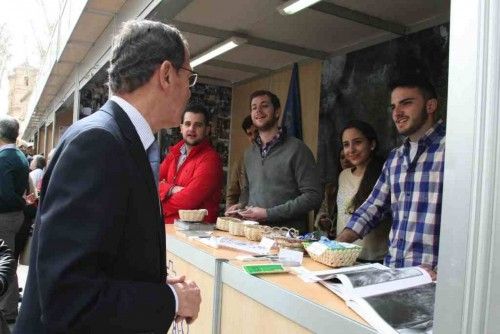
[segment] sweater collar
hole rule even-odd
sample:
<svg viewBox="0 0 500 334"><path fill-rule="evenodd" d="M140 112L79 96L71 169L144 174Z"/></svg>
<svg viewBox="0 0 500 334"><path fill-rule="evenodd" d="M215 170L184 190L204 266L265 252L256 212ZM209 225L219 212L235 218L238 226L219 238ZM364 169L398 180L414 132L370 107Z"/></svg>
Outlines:
<svg viewBox="0 0 500 334"><path fill-rule="evenodd" d="M204 139L199 144L192 147L188 155L189 156L193 156L204 150L208 147L212 145L211 144L208 137ZM185 141L181 139L178 143L171 147L171 152L177 156L181 156L181 148L185 145Z"/></svg>

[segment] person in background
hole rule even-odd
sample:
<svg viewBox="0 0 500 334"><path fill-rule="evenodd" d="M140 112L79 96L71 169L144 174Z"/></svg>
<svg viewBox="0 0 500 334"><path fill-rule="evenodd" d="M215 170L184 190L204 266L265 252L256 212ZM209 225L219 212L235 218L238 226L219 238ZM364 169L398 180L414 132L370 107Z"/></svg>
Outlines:
<svg viewBox="0 0 500 334"><path fill-rule="evenodd" d="M383 263L391 267L422 266L435 280L437 273L443 182L445 146L445 123L437 118L438 101L434 86L425 78L414 75L398 79L390 84L392 117L398 132L405 137L402 145L391 152L384 165L380 176L367 200L354 212L346 227L337 238L338 241L351 242L364 237L372 230L378 226L385 212L390 208L392 213L392 226L389 238L389 249Z"/></svg>
<svg viewBox="0 0 500 334"><path fill-rule="evenodd" d="M30 164L30 168L31 172L29 174L31 180L36 189L37 193L39 192L41 187L41 183L45 170L46 164L46 160L43 156L39 155L35 155L32 160Z"/></svg>
<svg viewBox="0 0 500 334"><path fill-rule="evenodd" d="M382 167L384 161L377 156L378 142L376 132L368 123L357 120L353 120L348 122L341 132L341 143L346 157L353 166L345 169L339 174L339 186L337 196L337 225L336 227L337 235L340 234L347 224L353 213L367 199L380 175ZM387 244L390 227L390 219L387 217L381 221L377 227L370 231L362 240L358 240L356 243L364 248L358 258L358 262L382 262L387 252Z"/></svg>
<svg viewBox="0 0 500 334"><path fill-rule="evenodd" d="M159 194L163 210L165 224L172 224L174 220L179 218L178 210L205 209L209 211L204 222L215 223L218 216L220 202L222 194L222 181L223 176L222 163L219 155L209 141L210 121L210 116L207 109L200 105L192 105L187 108L183 114L180 127L183 139L171 148L160 167Z"/></svg>
<svg viewBox="0 0 500 334"><path fill-rule="evenodd" d="M246 150L244 157L247 184L242 190L239 203L232 206L226 211L226 215L238 215L248 220L259 221L271 226L285 226L295 228L302 233L308 231L308 212L319 209L322 199L323 190L320 183L316 162L310 149L300 139L286 135L286 129L278 126L281 109L278 97L270 91L260 90L252 93L250 97L250 105L252 121L258 132L253 145Z"/></svg>
<svg viewBox="0 0 500 334"><path fill-rule="evenodd" d="M0 239L3 239L11 250L15 250L15 237L22 225L24 220L23 210L26 204L23 196L28 188L29 171L28 166L28 162L25 156L20 150L16 148L16 140L19 134L19 124L17 120L9 116L0 116ZM15 322L18 314L18 303L19 299L18 282L17 276L14 268L14 273L12 281L7 291L0 299L0 309L6 321L11 323Z"/></svg>
<svg viewBox="0 0 500 334"><path fill-rule="evenodd" d="M337 178L337 182L331 182L326 184L324 198L321 207L316 216L314 225L316 229L320 231L330 239L334 239L336 236L337 205L338 177L344 169L352 167L352 165L346 157L342 147L339 151L339 161Z"/></svg>
<svg viewBox="0 0 500 334"><path fill-rule="evenodd" d="M4 295L8 289L16 270L16 259L12 256L12 252L7 245L4 240L0 239L0 297ZM10 330L8 326L7 321L5 320L2 312L0 312L0 334L10 334Z"/></svg>
<svg viewBox="0 0 500 334"><path fill-rule="evenodd" d="M230 176L230 179L228 183L226 194L226 208L238 203L242 188L246 185L244 162L243 157L235 162L235 166ZM255 138L256 130L252 122L251 116L247 115L244 119L242 123L242 128L250 144Z"/></svg>
<svg viewBox="0 0 500 334"><path fill-rule="evenodd" d="M201 301L200 291L195 282L187 281L184 276L167 278L165 232L158 196L157 181L160 153L154 136L160 129L177 126L197 78L190 65L190 55L182 34L174 27L158 22L146 20L126 21L113 42L108 73L109 86L113 95L98 111L73 124L62 136L52 160L44 175L32 243L29 271L18 320L13 332L21 334L56 333L166 333L174 320L191 322L197 319Z"/></svg>

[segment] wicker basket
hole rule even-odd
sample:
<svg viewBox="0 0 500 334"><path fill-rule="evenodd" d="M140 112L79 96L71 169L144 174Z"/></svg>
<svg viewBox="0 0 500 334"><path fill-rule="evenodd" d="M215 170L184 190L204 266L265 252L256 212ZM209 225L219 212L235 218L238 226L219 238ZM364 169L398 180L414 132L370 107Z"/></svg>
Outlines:
<svg viewBox="0 0 500 334"><path fill-rule="evenodd" d="M316 261L331 267L336 267L351 266L354 264L362 249L363 248L354 244L351 248L335 249L326 248L324 251L319 254L317 252L313 252L307 249L313 244L308 242L303 243L305 249L311 258Z"/></svg>
<svg viewBox="0 0 500 334"><path fill-rule="evenodd" d="M243 221L238 222L234 221L230 221L228 225L228 230L229 234L236 236L244 236L244 229L245 225L241 222Z"/></svg>
<svg viewBox="0 0 500 334"><path fill-rule="evenodd" d="M206 209L200 209L198 210L178 210L179 216L181 220L185 221L194 222L198 222L203 221L204 217L209 213Z"/></svg>
<svg viewBox="0 0 500 334"><path fill-rule="evenodd" d="M299 251L304 251L303 240L289 237L284 237L278 236L280 237L275 237L274 239L277 245L280 249L283 248L287 248Z"/></svg>
<svg viewBox="0 0 500 334"><path fill-rule="evenodd" d="M244 230L244 234L247 239L252 241L256 241L259 242L262 238L263 235L271 230L271 227L263 225L245 225Z"/></svg>
<svg viewBox="0 0 500 334"><path fill-rule="evenodd" d="M266 232L264 236L266 237L274 240L279 237L286 237L292 235L292 237L300 235L299 234L298 230L293 228L283 227L272 227L271 229Z"/></svg>
<svg viewBox="0 0 500 334"><path fill-rule="evenodd" d="M255 225L259 224L257 222L241 221L230 221L228 225L228 231L231 235L238 236L244 236L245 226L251 225Z"/></svg>
<svg viewBox="0 0 500 334"><path fill-rule="evenodd" d="M230 217L218 217L216 223L216 228L223 231L229 231L229 223L232 222L240 222L241 224L242 220L241 219Z"/></svg>
<svg viewBox="0 0 500 334"><path fill-rule="evenodd" d="M303 245L302 246L303 241L295 237L299 237L299 231L293 228L283 227L273 227L262 235L265 237L271 239L275 241L278 248L291 248L295 250L304 250Z"/></svg>

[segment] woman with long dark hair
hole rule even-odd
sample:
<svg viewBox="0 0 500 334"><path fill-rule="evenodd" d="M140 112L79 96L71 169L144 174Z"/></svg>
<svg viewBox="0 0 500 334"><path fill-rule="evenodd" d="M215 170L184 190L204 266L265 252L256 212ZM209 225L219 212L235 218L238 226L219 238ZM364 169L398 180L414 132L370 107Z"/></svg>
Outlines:
<svg viewBox="0 0 500 334"><path fill-rule="evenodd" d="M337 235L344 229L352 214L367 199L380 175L384 161L376 154L378 146L378 139L375 131L368 123L357 120L352 120L347 123L341 133L341 142L346 158L350 161L353 166L342 171L339 176L339 187L337 197ZM356 242L364 248L357 260L361 262L381 262L387 252L387 243L390 226L390 220L385 219L377 228L373 230L361 240Z"/></svg>

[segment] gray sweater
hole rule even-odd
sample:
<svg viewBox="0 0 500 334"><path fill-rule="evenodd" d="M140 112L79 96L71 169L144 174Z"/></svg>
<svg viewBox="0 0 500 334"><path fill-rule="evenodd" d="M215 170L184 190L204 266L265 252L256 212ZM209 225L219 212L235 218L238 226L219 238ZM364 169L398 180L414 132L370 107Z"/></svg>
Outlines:
<svg viewBox="0 0 500 334"><path fill-rule="evenodd" d="M272 147L266 158L261 158L260 149L255 143L245 152L244 159L247 180L247 184L242 190L239 204L266 208L268 217L266 224L273 226L284 226L298 228L302 233L308 230L308 212L320 208L323 193L315 160L311 151L302 141L295 138L286 136L281 142Z"/></svg>

